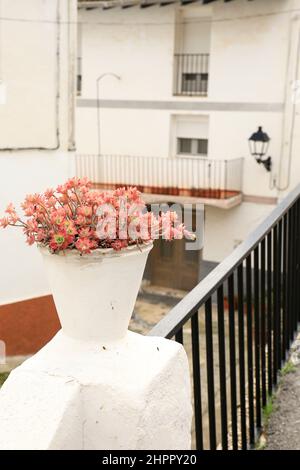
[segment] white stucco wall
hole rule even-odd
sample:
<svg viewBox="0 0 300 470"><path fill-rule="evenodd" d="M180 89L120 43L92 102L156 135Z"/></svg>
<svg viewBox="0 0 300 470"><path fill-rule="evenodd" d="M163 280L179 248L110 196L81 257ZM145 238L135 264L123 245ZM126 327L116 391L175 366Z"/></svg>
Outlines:
<svg viewBox="0 0 300 470"><path fill-rule="evenodd" d="M68 25L68 21L76 21L77 13L77 1L64 0L57 2L53 0L29 0L25 2L18 0L1 0L1 15L11 20L1 21L1 46L2 58L1 77L5 82L7 90L6 104L0 105L0 211L1 217L7 204L12 201L18 206L27 193L34 193L56 185L75 173L72 150L74 137L74 69L76 26ZM40 258L35 247L27 247L23 234L15 229L0 230L1 256L0 279L0 305L50 293ZM56 22L58 17L63 24L57 26Z"/></svg>
<svg viewBox="0 0 300 470"><path fill-rule="evenodd" d="M211 261L218 262L228 256L238 244L242 241L257 227L259 223L263 221L274 208L274 205L266 204L258 204L245 202L229 211L225 211L221 209L207 206L205 214L205 233L204 242L203 259Z"/></svg>
<svg viewBox="0 0 300 470"><path fill-rule="evenodd" d="M278 14L294 7L296 2L287 0L265 0L253 3L240 0L225 6L222 2L215 2L212 29L211 60L211 75L210 94L211 98L223 101L266 103L280 102L284 100L285 87L286 65L288 57L288 45L290 21L290 14Z"/></svg>
<svg viewBox="0 0 300 470"><path fill-rule="evenodd" d="M0 148L19 148L38 147L53 148L57 146L57 139L56 130L58 125L57 106L56 99L59 85L57 51L60 31L56 22L59 18L59 11L56 0L52 2L40 0L26 2L26 8L21 0L1 0L1 15L5 18L14 18L14 21L1 20L1 78L6 85L6 104L0 107L1 130L0 139ZM42 21L48 18L53 21L46 24Z"/></svg>
<svg viewBox="0 0 300 470"><path fill-rule="evenodd" d="M157 6L145 9L139 8L85 11L79 9L79 19L82 23L82 96L77 99L77 153L97 153L96 80L101 73L113 72L122 76L121 82L107 76L100 84L100 98L110 102L101 106L100 115L101 153L172 157L176 153L174 115L204 116L208 119L209 157L219 159L244 157L243 193L250 196L280 198L298 183L300 171L299 105L292 105L292 83L300 77L299 63L300 19L299 14L300 0L268 0L255 2L237 1L228 3L214 2L209 5L194 4L183 7L174 4L164 8ZM210 49L209 89L207 97L173 97L173 52L189 52L182 45L183 31L180 25L184 17L192 18L199 28L199 52ZM272 205L264 205L263 198L260 204L244 204L234 212L219 213L218 221L208 213L206 220L208 234L217 232L221 220L228 239L216 251L209 241L205 250L205 258L220 261L234 244L234 240L243 238L265 212L272 209ZM249 155L248 138L260 124L271 138L269 151L273 164L272 176ZM177 109L180 104L190 105L199 105L198 110ZM195 45L189 36L190 52L195 52ZM207 36L209 18L211 18L209 42ZM160 109L149 109L154 104ZM277 188L272 184L275 178L277 182ZM243 227L241 235L239 226Z"/></svg>
<svg viewBox="0 0 300 470"><path fill-rule="evenodd" d="M0 210L2 214L8 202L13 201L17 205L24 199L25 195L45 190L46 188L55 186L74 173L72 153L60 151L20 151L8 153L0 153ZM28 247L25 242L25 238L21 230L14 228L8 228L0 231L1 255L0 282L0 305L16 301L48 294L49 290L48 283L45 276L41 258L35 246Z"/></svg>

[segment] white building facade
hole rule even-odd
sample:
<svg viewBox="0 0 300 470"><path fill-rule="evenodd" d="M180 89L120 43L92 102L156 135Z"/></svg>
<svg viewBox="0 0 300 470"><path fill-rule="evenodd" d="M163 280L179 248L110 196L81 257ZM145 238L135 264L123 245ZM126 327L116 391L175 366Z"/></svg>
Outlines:
<svg viewBox="0 0 300 470"><path fill-rule="evenodd" d="M0 129L0 211L2 215L8 203L13 202L17 208L25 196L55 186L74 174L74 111L76 91L75 69L76 65L76 38L77 2L72 0L1 0L0 5ZM0 338L8 342L7 338L2 336L11 329L5 322L15 314L16 323L9 322L12 330L17 331L22 309L17 302L39 298L49 294L49 287L45 276L41 258L36 248L26 246L24 235L17 229L0 230L1 252L0 289Z"/></svg>
<svg viewBox="0 0 300 470"><path fill-rule="evenodd" d="M177 2L163 5L153 2L112 2L109 9L109 2L79 2L78 33L78 89L76 134L78 155L105 155L102 171L102 183L132 183L127 173L138 167L133 183L141 186L145 193L151 193L145 181L156 170L160 175L160 181L149 186L190 187L190 193L179 192L179 199L171 197L172 191L160 191L169 195L166 200L184 202L184 196L191 196L194 201L205 202L205 240L202 259L213 264L225 258L234 248L299 180L300 150L299 90L297 95L300 77L300 0L238 0L226 3L220 0L204 4L197 2L184 5ZM271 138L268 155L272 158L272 172L257 164L248 147L248 138L261 125ZM98 160L90 157L79 161L79 171L99 178ZM214 192L193 193L192 188L204 187ZM172 176L172 168L176 168L176 177ZM148 156L157 162L149 164ZM146 163L138 163L138 157Z"/></svg>

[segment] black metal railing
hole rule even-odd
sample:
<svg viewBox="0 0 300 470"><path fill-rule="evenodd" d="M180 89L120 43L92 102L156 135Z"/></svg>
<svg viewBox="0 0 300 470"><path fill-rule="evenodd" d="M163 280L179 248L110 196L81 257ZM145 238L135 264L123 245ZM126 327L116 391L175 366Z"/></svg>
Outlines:
<svg viewBox="0 0 300 470"><path fill-rule="evenodd" d="M209 54L174 54L174 95L195 96L207 96L208 89L209 69Z"/></svg>
<svg viewBox="0 0 300 470"><path fill-rule="evenodd" d="M280 369L286 360L290 345L298 329L300 313L300 185L289 194L242 244L201 282L162 320L151 330L150 335L174 338L184 345L191 363L194 395L194 446L198 449L220 447L224 449L245 449L253 447L262 425L262 413L277 383Z"/></svg>
<svg viewBox="0 0 300 470"><path fill-rule="evenodd" d="M243 159L239 158L219 160L204 158L171 158L143 156L115 155L84 155L76 154L76 175L80 177L87 176L97 187L111 189L122 186L137 186L142 193L178 196L187 196L220 199L226 199L231 198L241 193L242 183Z"/></svg>

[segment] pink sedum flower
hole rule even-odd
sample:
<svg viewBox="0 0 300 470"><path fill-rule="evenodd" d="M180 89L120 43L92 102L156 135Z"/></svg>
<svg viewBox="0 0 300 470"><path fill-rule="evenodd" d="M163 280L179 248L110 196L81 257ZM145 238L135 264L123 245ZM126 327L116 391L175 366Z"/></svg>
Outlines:
<svg viewBox="0 0 300 470"><path fill-rule="evenodd" d="M128 242L125 240L116 240L111 243L111 246L114 250L119 251L123 248L127 247L128 246Z"/></svg>
<svg viewBox="0 0 300 470"><path fill-rule="evenodd" d="M63 207L62 209L61 207L56 210L54 210L51 214L50 220L51 222L52 223L59 226L60 225L64 223L66 215L66 212Z"/></svg>
<svg viewBox="0 0 300 470"><path fill-rule="evenodd" d="M37 236L36 238L38 242L44 242L47 238L47 234L46 230L42 229L38 229L37 232Z"/></svg>
<svg viewBox="0 0 300 470"><path fill-rule="evenodd" d="M0 227L5 228L9 225L10 221L9 223L9 219L8 217L4 217L0 219Z"/></svg>
<svg viewBox="0 0 300 470"><path fill-rule="evenodd" d="M36 241L34 236L32 233L31 235L27 235L26 240L27 244L29 245L33 245L35 242Z"/></svg>
<svg viewBox="0 0 300 470"><path fill-rule="evenodd" d="M176 213L170 211L157 216L153 212L148 212L139 192L136 188L119 188L114 191L91 190L92 183L87 179L74 177L55 189L47 189L44 193L28 194L21 206L24 213L23 219L19 217L12 202L7 206L4 217L0 219L0 227L5 228L10 225L22 228L29 246L36 243L46 246L54 253L65 250L76 250L82 254L87 254L98 248L112 248L118 252L130 245L139 245L150 241L162 236L168 240L185 237L190 239L194 238L180 222Z"/></svg>
<svg viewBox="0 0 300 470"><path fill-rule="evenodd" d="M52 235L49 243L49 247L50 247L52 251L57 251L66 249L72 242L73 241L73 237L69 236L63 229Z"/></svg>
<svg viewBox="0 0 300 470"><path fill-rule="evenodd" d="M6 213L11 214L15 213L16 212L15 209L14 205L11 202L7 207L5 211Z"/></svg>
<svg viewBox="0 0 300 470"><path fill-rule="evenodd" d="M86 238L93 237L95 234L90 227L84 227L80 229L79 229L78 233L80 238Z"/></svg>
<svg viewBox="0 0 300 470"><path fill-rule="evenodd" d="M87 254L91 252L91 250L95 248L95 242L86 237L82 238L80 238L76 241L75 246L77 249L79 251L84 254Z"/></svg>
<svg viewBox="0 0 300 470"><path fill-rule="evenodd" d="M77 214L80 216L86 217L90 217L91 216L93 211L91 206L79 206L77 210Z"/></svg>
<svg viewBox="0 0 300 470"><path fill-rule="evenodd" d="M55 192L55 190L51 188L50 188L46 190L45 193L46 198L48 199L52 198Z"/></svg>
<svg viewBox="0 0 300 470"><path fill-rule="evenodd" d="M65 220L62 225L68 236L69 235L76 235L78 233L75 225L74 221L70 220Z"/></svg>

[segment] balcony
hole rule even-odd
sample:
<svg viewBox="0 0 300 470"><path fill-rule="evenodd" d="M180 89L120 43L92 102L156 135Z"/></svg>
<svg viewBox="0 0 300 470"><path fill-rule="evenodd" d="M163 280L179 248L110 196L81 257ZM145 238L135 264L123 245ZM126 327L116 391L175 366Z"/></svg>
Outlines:
<svg viewBox="0 0 300 470"><path fill-rule="evenodd" d="M175 72L174 83L174 90L173 94L179 96L207 96L208 89L209 69L209 54L175 54L174 59L174 68Z"/></svg>
<svg viewBox="0 0 300 470"><path fill-rule="evenodd" d="M231 208L241 202L241 191L243 158L218 160L203 158L174 158L114 155L77 155L76 157L76 173L78 177L86 176L94 183L95 188L112 189L122 186L135 186L143 193L146 202L154 202L168 200L183 202L191 202L195 201L222 208Z"/></svg>

